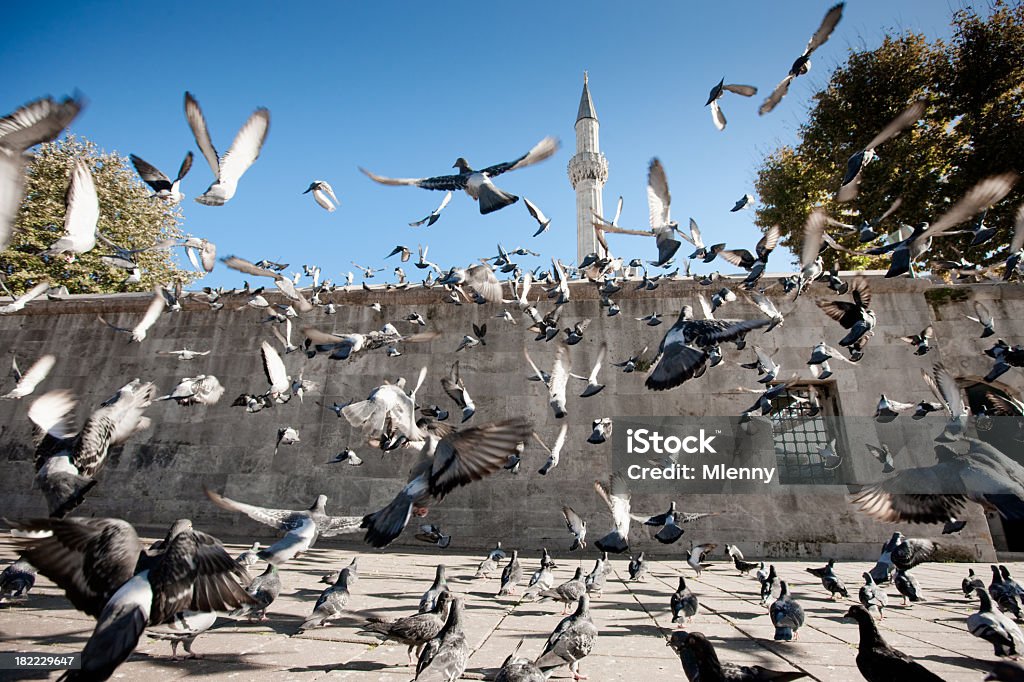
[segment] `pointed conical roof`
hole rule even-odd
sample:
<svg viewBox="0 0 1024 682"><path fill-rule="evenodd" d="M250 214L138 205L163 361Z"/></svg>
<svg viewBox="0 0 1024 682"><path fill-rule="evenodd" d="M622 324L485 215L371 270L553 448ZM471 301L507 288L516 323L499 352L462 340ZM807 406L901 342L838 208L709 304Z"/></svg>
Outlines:
<svg viewBox="0 0 1024 682"><path fill-rule="evenodd" d="M597 114L589 91L587 74L585 71L584 78L584 84L578 111L577 122L585 118L589 118L597 120Z"/></svg>

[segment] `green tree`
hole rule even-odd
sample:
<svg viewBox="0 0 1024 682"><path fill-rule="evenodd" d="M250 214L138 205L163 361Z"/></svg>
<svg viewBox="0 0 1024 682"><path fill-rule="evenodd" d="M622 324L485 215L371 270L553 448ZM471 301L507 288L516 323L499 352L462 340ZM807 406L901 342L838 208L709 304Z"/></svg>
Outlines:
<svg viewBox="0 0 1024 682"><path fill-rule="evenodd" d="M962 10L952 15L953 38L947 43L910 32L885 38L875 50L851 51L846 62L834 71L826 88L814 96L814 105L796 147L784 146L768 154L759 169L756 184L763 206L756 214L761 227L780 224L783 244L800 253L803 223L813 207L820 206L840 221L854 224L879 217L895 199L902 198L901 208L881 229L892 232L901 223L932 221L980 179L1011 169L1024 174L1024 3L1010 7L998 0L985 19L972 10ZM835 199L848 159L915 99L924 99L927 108L921 121L878 148L879 158L864 168L858 199L840 205ZM974 263L996 262L1012 231L1014 211L1023 194L1019 186L988 214L985 225L1001 228L995 241L967 252L968 239L952 236L935 240L930 258L956 258L958 250ZM832 261L841 268L885 267L883 260L835 253ZM849 247L857 246L857 236L832 230L830 234Z"/></svg>
<svg viewBox="0 0 1024 682"><path fill-rule="evenodd" d="M124 283L130 272L101 262L101 257L114 251L101 241L89 253L78 255L71 264L64 258L38 255L63 234L66 192L71 168L77 158L86 159L92 171L100 206L99 232L126 249L149 247L161 239L181 239L183 235L180 225L182 218L179 208L150 197L150 191L140 180L126 158L99 150L95 144L85 139L69 135L57 141L40 145L26 168L25 196L15 222L14 233L7 250L0 252L0 271L8 287L18 293L45 279L53 286L65 285L70 293L102 293L151 290L156 283L169 284L177 280L187 283L195 279L196 273L179 268L170 249L139 253L135 258L143 274L139 283Z"/></svg>

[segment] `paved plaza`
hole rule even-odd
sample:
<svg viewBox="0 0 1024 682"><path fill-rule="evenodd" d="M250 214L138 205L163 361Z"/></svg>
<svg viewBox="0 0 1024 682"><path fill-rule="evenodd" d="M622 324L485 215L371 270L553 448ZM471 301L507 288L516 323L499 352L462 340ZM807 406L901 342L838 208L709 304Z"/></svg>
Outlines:
<svg viewBox="0 0 1024 682"><path fill-rule="evenodd" d="M115 679L132 680L196 679L285 680L337 679L394 682L412 680L405 647L356 634L364 616L396 617L414 613L420 596L429 587L438 561L446 564L451 589L467 599L467 638L473 651L464 679L491 679L520 639L525 638L521 654L538 656L550 631L560 622L560 603L518 603L518 597L497 598L500 570L487 578L472 578L482 556L435 551L374 553L353 545L347 549L317 549L285 566L282 572L283 591L261 623L223 619L194 643L201 659L172 661L169 643L144 637L136 652L115 674ZM674 553L652 558L646 582L628 582L627 558L615 559L603 596L592 603L592 616L600 632L593 654L582 662L581 671L593 680L685 680L679 660L665 642L672 629L669 601L681 570L700 602L700 610L689 630L703 632L714 643L722 660L806 671L811 679L837 682L862 679L855 666L857 625L841 617L852 601L833 602L805 567L823 565L823 561L774 561L779 574L806 611L808 620L795 643L775 643L767 611L759 604L757 579L740 575L718 550L700 578ZM970 564L926 564L914 569L929 601L904 609L894 588L889 588L890 607L880 627L888 642L949 680L980 681L993 658L993 646L968 634L965 621L978 602L964 600L959 586ZM0 608L0 651L63 653L80 651L93 629L94 620L74 610L55 586L41 576L27 603ZM324 586L318 581L325 573L348 564L358 552L360 580L352 590L351 616L297 636L293 636ZM836 567L854 599L867 563L842 562ZM557 552L556 584L570 579L579 559ZM5 564L16 555L12 542L0 541L0 560ZM522 557L526 577L539 565L539 553ZM55 673L18 673L21 679L56 679ZM588 551L582 564L585 573L593 567L595 554ZM989 566L974 564L975 571L988 583ZM553 679L572 679L566 667L555 672ZM1024 564L1008 564L1014 575L1024 575ZM2 679L19 679L11 672L0 671ZM228 545L233 555L246 547ZM263 571L262 561L252 572Z"/></svg>

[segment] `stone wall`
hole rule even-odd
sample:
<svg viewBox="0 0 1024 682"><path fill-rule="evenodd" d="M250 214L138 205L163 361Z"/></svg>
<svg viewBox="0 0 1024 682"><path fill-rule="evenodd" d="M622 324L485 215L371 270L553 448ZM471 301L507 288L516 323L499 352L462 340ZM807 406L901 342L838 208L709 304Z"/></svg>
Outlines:
<svg viewBox="0 0 1024 682"><path fill-rule="evenodd" d="M413 382L420 367L430 368L418 401L457 411L438 382L456 359L479 409L468 425L524 414L549 444L558 430L541 383L527 381L524 348L542 368L551 369L556 343L535 342L524 317L516 313L517 326L495 318L503 306L445 304L441 290L415 289L335 292L338 314L329 317L320 308L297 324L292 340L301 344L301 324L337 331L369 331L391 321L403 331L420 329L400 319L417 310L442 337L428 344L404 344L400 358L373 351L342 362L295 353L284 356L288 370L320 385L304 398L253 415L230 405L235 395L266 390L259 352L260 341L274 339L261 311L239 308L244 300L231 298L220 312L190 301L182 312L163 315L142 344L132 343L97 320L97 313L122 326L131 327L147 306L149 295L83 296L60 302L35 302L19 313L0 317L0 350L16 353L23 369L43 353L55 353L60 360L38 392L70 388L79 398L79 419L134 376L154 382L168 392L182 376L215 374L228 390L217 406L181 407L169 401L151 406L152 428L112 451L99 483L77 514L118 516L144 527L160 527L187 515L202 529L227 537L270 538L273 531L212 506L201 493L203 484L236 499L277 508L306 508L320 492L328 495L332 514L362 514L383 506L404 482L412 455L376 452L356 440L346 421L322 405L364 399L375 386L404 377ZM569 349L574 371L586 375L602 341L608 342L608 358L600 379L608 388L592 398L578 399L579 384L570 383L568 440L559 466L545 478L535 473L547 455L531 443L520 476L504 472L454 492L427 517L454 535L458 547L485 547L500 538L510 547L566 549L570 542L559 509L567 503L588 519L591 540L610 529L610 516L593 489L593 480L608 476L612 446L586 444L593 418L645 415L738 415L754 398L737 387L756 387L754 374L737 366L752 356L726 347L726 363L672 391L654 393L643 387L644 373L623 374L609 364L658 343L683 304L696 304L695 294L713 292L690 281L664 283L652 292L637 292L630 283L615 297L623 313L607 318L593 287L577 282L561 314L562 327L591 317L583 342ZM1006 284L939 287L922 280L870 278L879 325L864 360L857 365L834 362L834 385L842 415L872 415L881 392L906 403L931 398L919 372L940 360L959 376L985 376L991 364L980 352L995 339L978 340L979 327L963 318L980 299L996 317L997 336L1014 343L1024 334L1024 288ZM634 544L663 556L683 553L690 542L738 543L749 556L828 556L871 559L896 526L872 522L847 503L844 488L799 487L777 495L677 495L680 509L718 513L689 526L681 543L665 549L634 528ZM0 496L3 516L22 517L46 513L40 493L32 488L33 468L27 400L0 402ZM814 301L835 296L818 284L797 301L778 299L786 324L765 336L755 331L749 340L776 354L784 377L794 372L810 379L806 363L810 348L821 339L835 345L843 331L817 308ZM972 504L967 530L943 542L982 560L994 558L993 539L981 510ZM918 332L930 323L936 328L936 350L920 359L898 337ZM488 325L487 345L454 353L473 322ZM634 495L634 512L656 513L667 507L670 495ZM325 463L347 445L355 449L366 463L360 468ZM155 353L184 347L214 352L187 363ZM274 452L277 430L285 425L297 428L302 441ZM753 317L754 309L741 298L720 311L719 317ZM665 314L665 325L652 328L634 319L655 311ZM1007 389L1020 392L1024 385L1018 369L1002 377ZM939 526L900 526L915 536L937 536ZM855 457L869 457L852 443ZM409 531L398 542L414 542ZM382 314L368 306L380 302Z"/></svg>

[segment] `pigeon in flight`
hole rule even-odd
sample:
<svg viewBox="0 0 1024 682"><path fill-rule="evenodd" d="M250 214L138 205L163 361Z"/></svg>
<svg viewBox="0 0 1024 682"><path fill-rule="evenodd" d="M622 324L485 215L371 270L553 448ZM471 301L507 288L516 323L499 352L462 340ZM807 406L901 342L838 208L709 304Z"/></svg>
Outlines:
<svg viewBox="0 0 1024 682"><path fill-rule="evenodd" d="M539 435L533 433L534 437L544 450L549 453L549 457L538 473L542 475L546 475L554 468L558 465L560 457L561 451L564 445L569 424L563 423L554 443L550 448L546 445Z"/></svg>
<svg viewBox="0 0 1024 682"><path fill-rule="evenodd" d="M362 168L359 169L374 181L387 185L410 185L432 190L451 191L463 190L472 198L479 201L480 214L488 214L518 201L518 197L505 192L494 185L492 179L503 173L532 165L548 158L554 154L559 147L559 143L555 138L547 137L542 140L528 152L513 161L496 164L480 170L474 170L463 157L458 158L453 166L459 170L459 174L421 178L390 178L377 175Z"/></svg>
<svg viewBox="0 0 1024 682"><path fill-rule="evenodd" d="M452 191L448 191L442 199L438 207L425 217L423 219L409 223L409 227L417 227L425 225L429 227L435 223L440 217L441 213L450 201L453 195ZM403 257L403 261L408 259ZM421 255L425 256L425 252Z"/></svg>
<svg viewBox="0 0 1024 682"><path fill-rule="evenodd" d="M80 158L74 164L66 197L66 211L64 221L64 235L39 255L57 256L66 255L68 262L73 262L76 254L86 253L95 247L97 239L97 225L100 215L99 203L92 173L87 163Z"/></svg>
<svg viewBox="0 0 1024 682"><path fill-rule="evenodd" d="M731 92L746 97L754 96L757 92L757 88L749 85L731 84L724 84L724 77L720 82L713 87L710 92L705 106L710 106L712 120L716 128L721 131L725 129L727 121L717 101L723 96L726 91Z"/></svg>
<svg viewBox="0 0 1024 682"><path fill-rule="evenodd" d="M23 373L19 370L16 357L12 357L12 375L16 382L15 388L0 397L0 399L19 399L32 394L38 385L46 379L56 362L56 356L47 354L39 357L27 371Z"/></svg>
<svg viewBox="0 0 1024 682"><path fill-rule="evenodd" d="M222 496L204 487L204 491L212 502L223 509L244 514L255 521L286 532L285 536L275 544L259 551L258 557L275 566L279 566L312 548L319 536L330 537L340 534L359 532L360 517L329 516L326 512L327 495L319 495L313 505L307 510L290 510L266 508L239 502Z"/></svg>
<svg viewBox="0 0 1024 682"><path fill-rule="evenodd" d="M849 331L837 344L849 350L851 360L858 361L863 357L863 349L874 334L876 319L875 313L870 309L871 299L871 292L865 277L859 276L851 282L850 291L853 302L838 300L816 302L823 312Z"/></svg>
<svg viewBox="0 0 1024 682"><path fill-rule="evenodd" d="M508 460L508 456L517 450L518 444L527 440L533 430L527 419L519 418L489 424L460 431L445 428L446 435L427 431L417 464L412 469L409 481L386 507L362 518L361 527L366 529L365 541L375 547L384 547L398 537L408 522L415 508L419 508L421 516L432 498L440 500L456 488L481 479L502 468Z"/></svg>
<svg viewBox="0 0 1024 682"><path fill-rule="evenodd" d="M313 197L317 204L329 212L335 212L337 205L341 203L337 198L331 186L327 181L321 180L314 180L303 193L304 194L312 192Z"/></svg>
<svg viewBox="0 0 1024 682"><path fill-rule="evenodd" d="M149 331L159 318L166 308L167 302L163 287L158 284L154 288L154 293L146 312L138 323L132 329L119 327L110 323L101 316L97 317L100 321L116 331L129 334L132 341L140 343L146 339Z"/></svg>
<svg viewBox="0 0 1024 682"><path fill-rule="evenodd" d="M628 537L631 517L630 510L630 493L625 479L620 474L616 473L611 476L607 485L600 481L594 481L595 490L608 507L613 519L613 529L604 536L593 543L599 550L616 554L620 554L629 550Z"/></svg>
<svg viewBox="0 0 1024 682"><path fill-rule="evenodd" d="M746 332L769 325L770 321L766 319L752 320L697 320L693 318L692 306L684 305L676 322L663 338L659 347L657 362L644 383L650 390L664 390L673 388L692 378L702 376L706 368L709 348L723 342L740 339Z"/></svg>
<svg viewBox="0 0 1024 682"><path fill-rule="evenodd" d="M817 30L809 41L803 53L793 63L789 72L766 99L759 108L759 115L763 115L773 110L788 92L789 87L793 79L807 73L811 67L810 55L827 41L842 17L844 3L840 2L829 9Z"/></svg>
<svg viewBox="0 0 1024 682"><path fill-rule="evenodd" d="M658 260L649 262L658 268L668 264L682 244L674 236L679 224L670 220L670 211L671 197L663 165L658 158L653 158L649 165L647 194L648 198L650 230L633 230L621 228L596 215L593 223L598 240L607 252L609 251L603 233L608 232L619 234L626 234L655 237L658 250Z"/></svg>
<svg viewBox="0 0 1024 682"><path fill-rule="evenodd" d="M193 162L193 152L188 151L182 162L175 180L171 181L164 173L141 158L133 154L130 155L130 159L137 172L142 179L154 192L152 197L161 199L171 205L177 205L184 197L180 190L180 182L190 170Z"/></svg>
<svg viewBox="0 0 1024 682"><path fill-rule="evenodd" d="M569 551L575 551L581 549L585 549L587 545L586 541L587 527L586 521L575 512L571 507L563 506L562 511L565 522L569 532L573 535L574 539Z"/></svg>
<svg viewBox="0 0 1024 682"><path fill-rule="evenodd" d="M62 518L82 503L85 495L96 483L96 476L103 467L110 447L124 442L138 431L149 427L150 419L142 415L155 397L155 385L134 380L125 386L93 412L77 434L73 430L70 415L76 404L69 391L63 390L51 391L39 397L28 410L28 416L34 427L33 434L35 453L36 483L46 497L50 517Z"/></svg>
<svg viewBox="0 0 1024 682"><path fill-rule="evenodd" d="M76 608L97 619L97 624L83 650L79 675L87 679L107 679L130 656L147 625L159 625L171 622L178 614L188 611L210 612L227 611L252 603L239 582L248 578L245 569L234 561L216 538L195 530L187 519L176 520L162 544L162 550L144 550L135 529L124 520L107 518L72 518L63 520L43 519L9 523L17 530L29 532L45 532L45 536L18 540L23 547L23 556L44 575L57 584Z"/></svg>
<svg viewBox="0 0 1024 682"><path fill-rule="evenodd" d="M257 159L269 129L270 113L266 108L259 108L252 114L239 131L230 148L224 155L219 157L210 137L206 122L198 102L191 93L185 92L185 111L187 119L198 146L214 174L215 180L203 195L196 198L197 202L209 206L222 206L235 195L238 183L242 176Z"/></svg>
<svg viewBox="0 0 1024 682"><path fill-rule="evenodd" d="M530 214L537 222L539 227L533 236L536 237L545 232L550 227L551 219L545 216L541 209L528 199L524 197L524 202Z"/></svg>
<svg viewBox="0 0 1024 682"><path fill-rule="evenodd" d="M754 196L750 194L746 194L739 199L738 199L730 210L730 212L738 212L753 205L754 200Z"/></svg>
<svg viewBox="0 0 1024 682"><path fill-rule="evenodd" d="M84 99L78 96L74 98L68 97L57 103L52 97L40 98L24 105L0 119L0 252L7 248L15 217L21 205L25 178L24 166L27 162L24 152L35 145L55 139L76 117L84 105Z"/></svg>
<svg viewBox="0 0 1024 682"><path fill-rule="evenodd" d="M846 202L856 198L863 169L871 162L878 159L874 148L895 136L922 117L924 110L924 101L918 100L896 117L877 135L871 140L865 148L853 154L847 162L847 168L836 199L840 202Z"/></svg>
<svg viewBox="0 0 1024 682"><path fill-rule="evenodd" d="M16 299L11 292L4 287L4 289L13 300L12 302L0 307L0 315L8 314L19 311L24 309L26 305L51 290L49 282L45 280L38 283Z"/></svg>

